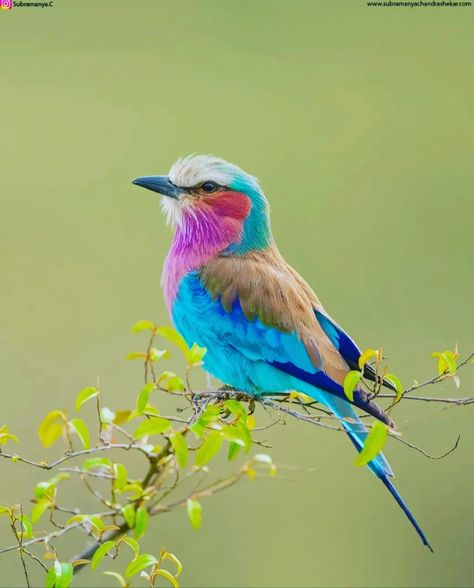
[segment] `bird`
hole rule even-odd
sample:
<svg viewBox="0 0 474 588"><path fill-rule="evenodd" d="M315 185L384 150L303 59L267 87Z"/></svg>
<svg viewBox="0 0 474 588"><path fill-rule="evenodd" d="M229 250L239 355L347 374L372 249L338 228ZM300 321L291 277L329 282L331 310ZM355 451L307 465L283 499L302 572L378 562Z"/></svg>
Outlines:
<svg viewBox="0 0 474 588"><path fill-rule="evenodd" d="M202 368L226 385L255 397L298 391L327 407L340 422L357 451L361 451L368 433L355 408L392 427L392 419L361 388L355 389L352 402L344 392L343 383L348 371L359 369L360 350L354 341L328 313L311 287L286 261L278 249L271 231L269 204L258 179L234 164L212 155L192 154L176 161L166 175L139 176L131 183L160 194L162 211L174 231L171 246L163 266L161 283L166 304L175 327L190 347L194 342L207 349ZM415 529L424 545L433 551L422 529L391 481L394 472L381 451L367 466L389 491ZM374 382L377 377L372 367L366 363L363 375ZM385 379L382 384L393 389L393 384Z"/></svg>

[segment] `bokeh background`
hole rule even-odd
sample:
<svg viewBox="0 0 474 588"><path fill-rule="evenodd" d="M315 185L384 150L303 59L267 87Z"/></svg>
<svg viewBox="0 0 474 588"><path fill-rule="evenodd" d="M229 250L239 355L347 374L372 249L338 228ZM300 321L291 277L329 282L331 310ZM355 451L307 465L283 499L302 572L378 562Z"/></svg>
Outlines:
<svg viewBox="0 0 474 588"><path fill-rule="evenodd" d="M459 346L462 355L472 351L473 247L473 8L368 8L363 0L330 0L187 0L55 0L54 9L18 8L0 15L0 148L1 152L0 293L1 418L21 437L18 452L50 460L60 449L39 449L35 431L42 415L59 406L71 408L76 393L99 376L108 405L130 406L141 386L142 367L124 361L124 354L145 344L129 327L140 318L169 324L159 285L161 268L170 240L155 195L130 185L136 175L165 173L176 157L192 152L215 153L258 175L271 202L274 234L282 252L315 288L329 311L365 347L383 345L393 369L405 383L435 374L435 363L429 352ZM446 460L432 461L392 441L386 451L397 474L397 484L431 540L436 554L426 551L391 498L368 472L353 467L353 449L344 437L293 422L265 433L280 472L277 478L246 482L204 503L204 527L195 533L182 510L157 519L145 543L155 553L164 545L184 561L184 586L472 586L474 582L473 409L406 403L394 414L405 437L436 454L447 450L461 433L461 447ZM27 502L42 472L2 462L0 503ZM0 585L24 585L18 556L2 556ZM77 585L111 585L115 580L85 571ZM467 396L474 391L474 375L465 370L460 393ZM12 542L6 520L0 520L0 544ZM457 394L451 381L428 392L435 394ZM72 502L84 493L79 483L67 482ZM181 370L180 358L172 358L169 367ZM65 544L73 552L79 543Z"/></svg>

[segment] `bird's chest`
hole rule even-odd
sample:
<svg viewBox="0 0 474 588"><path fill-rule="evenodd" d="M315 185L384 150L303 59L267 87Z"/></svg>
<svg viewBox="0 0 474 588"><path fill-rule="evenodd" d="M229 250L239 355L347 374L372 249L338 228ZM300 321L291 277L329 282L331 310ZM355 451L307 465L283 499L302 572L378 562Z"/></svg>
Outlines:
<svg viewBox="0 0 474 588"><path fill-rule="evenodd" d="M180 278L176 286L176 292L170 307L171 316L176 328L182 335L190 346L195 342L206 347L216 342L216 321L219 315L218 304L203 287L200 280L198 271L191 271Z"/></svg>

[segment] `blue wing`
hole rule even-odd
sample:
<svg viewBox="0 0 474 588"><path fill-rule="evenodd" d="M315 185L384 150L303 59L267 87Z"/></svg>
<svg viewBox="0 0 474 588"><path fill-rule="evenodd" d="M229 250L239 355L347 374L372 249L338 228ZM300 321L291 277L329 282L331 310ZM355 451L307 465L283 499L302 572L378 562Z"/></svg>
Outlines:
<svg viewBox="0 0 474 588"><path fill-rule="evenodd" d="M361 351L349 335L335 322L331 318L324 314L319 310L315 309L315 314L319 323L333 344L339 351L350 369L355 370L359 370L358 361L361 355ZM370 364L366 363L364 367L364 377L372 381L376 380L376 373ZM382 384L387 388L396 391L396 389L390 381L383 379Z"/></svg>

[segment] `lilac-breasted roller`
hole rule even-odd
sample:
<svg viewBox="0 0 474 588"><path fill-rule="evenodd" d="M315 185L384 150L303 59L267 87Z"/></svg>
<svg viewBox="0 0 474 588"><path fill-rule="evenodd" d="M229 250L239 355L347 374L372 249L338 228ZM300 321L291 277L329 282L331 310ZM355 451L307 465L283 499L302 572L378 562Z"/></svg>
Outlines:
<svg viewBox="0 0 474 588"><path fill-rule="evenodd" d="M389 416L360 389L355 391L352 404L344 393L343 382L349 370L358 370L359 348L349 336L329 315L310 286L285 260L277 248L271 232L268 203L257 179L236 166L213 156L191 155L174 163L167 176L147 176L138 178L132 183L162 194L162 208L174 230L172 244L163 268L162 283L165 300L174 324L189 345L195 342L207 349L203 368L226 384L255 396L282 393L293 390L305 393L327 407L340 421L357 450L361 451L368 432L354 410L354 406L392 426ZM391 493L414 527L424 544L431 548L421 528L390 480L393 473L383 454L379 453L368 465ZM374 380L375 372L366 364L364 377Z"/></svg>

